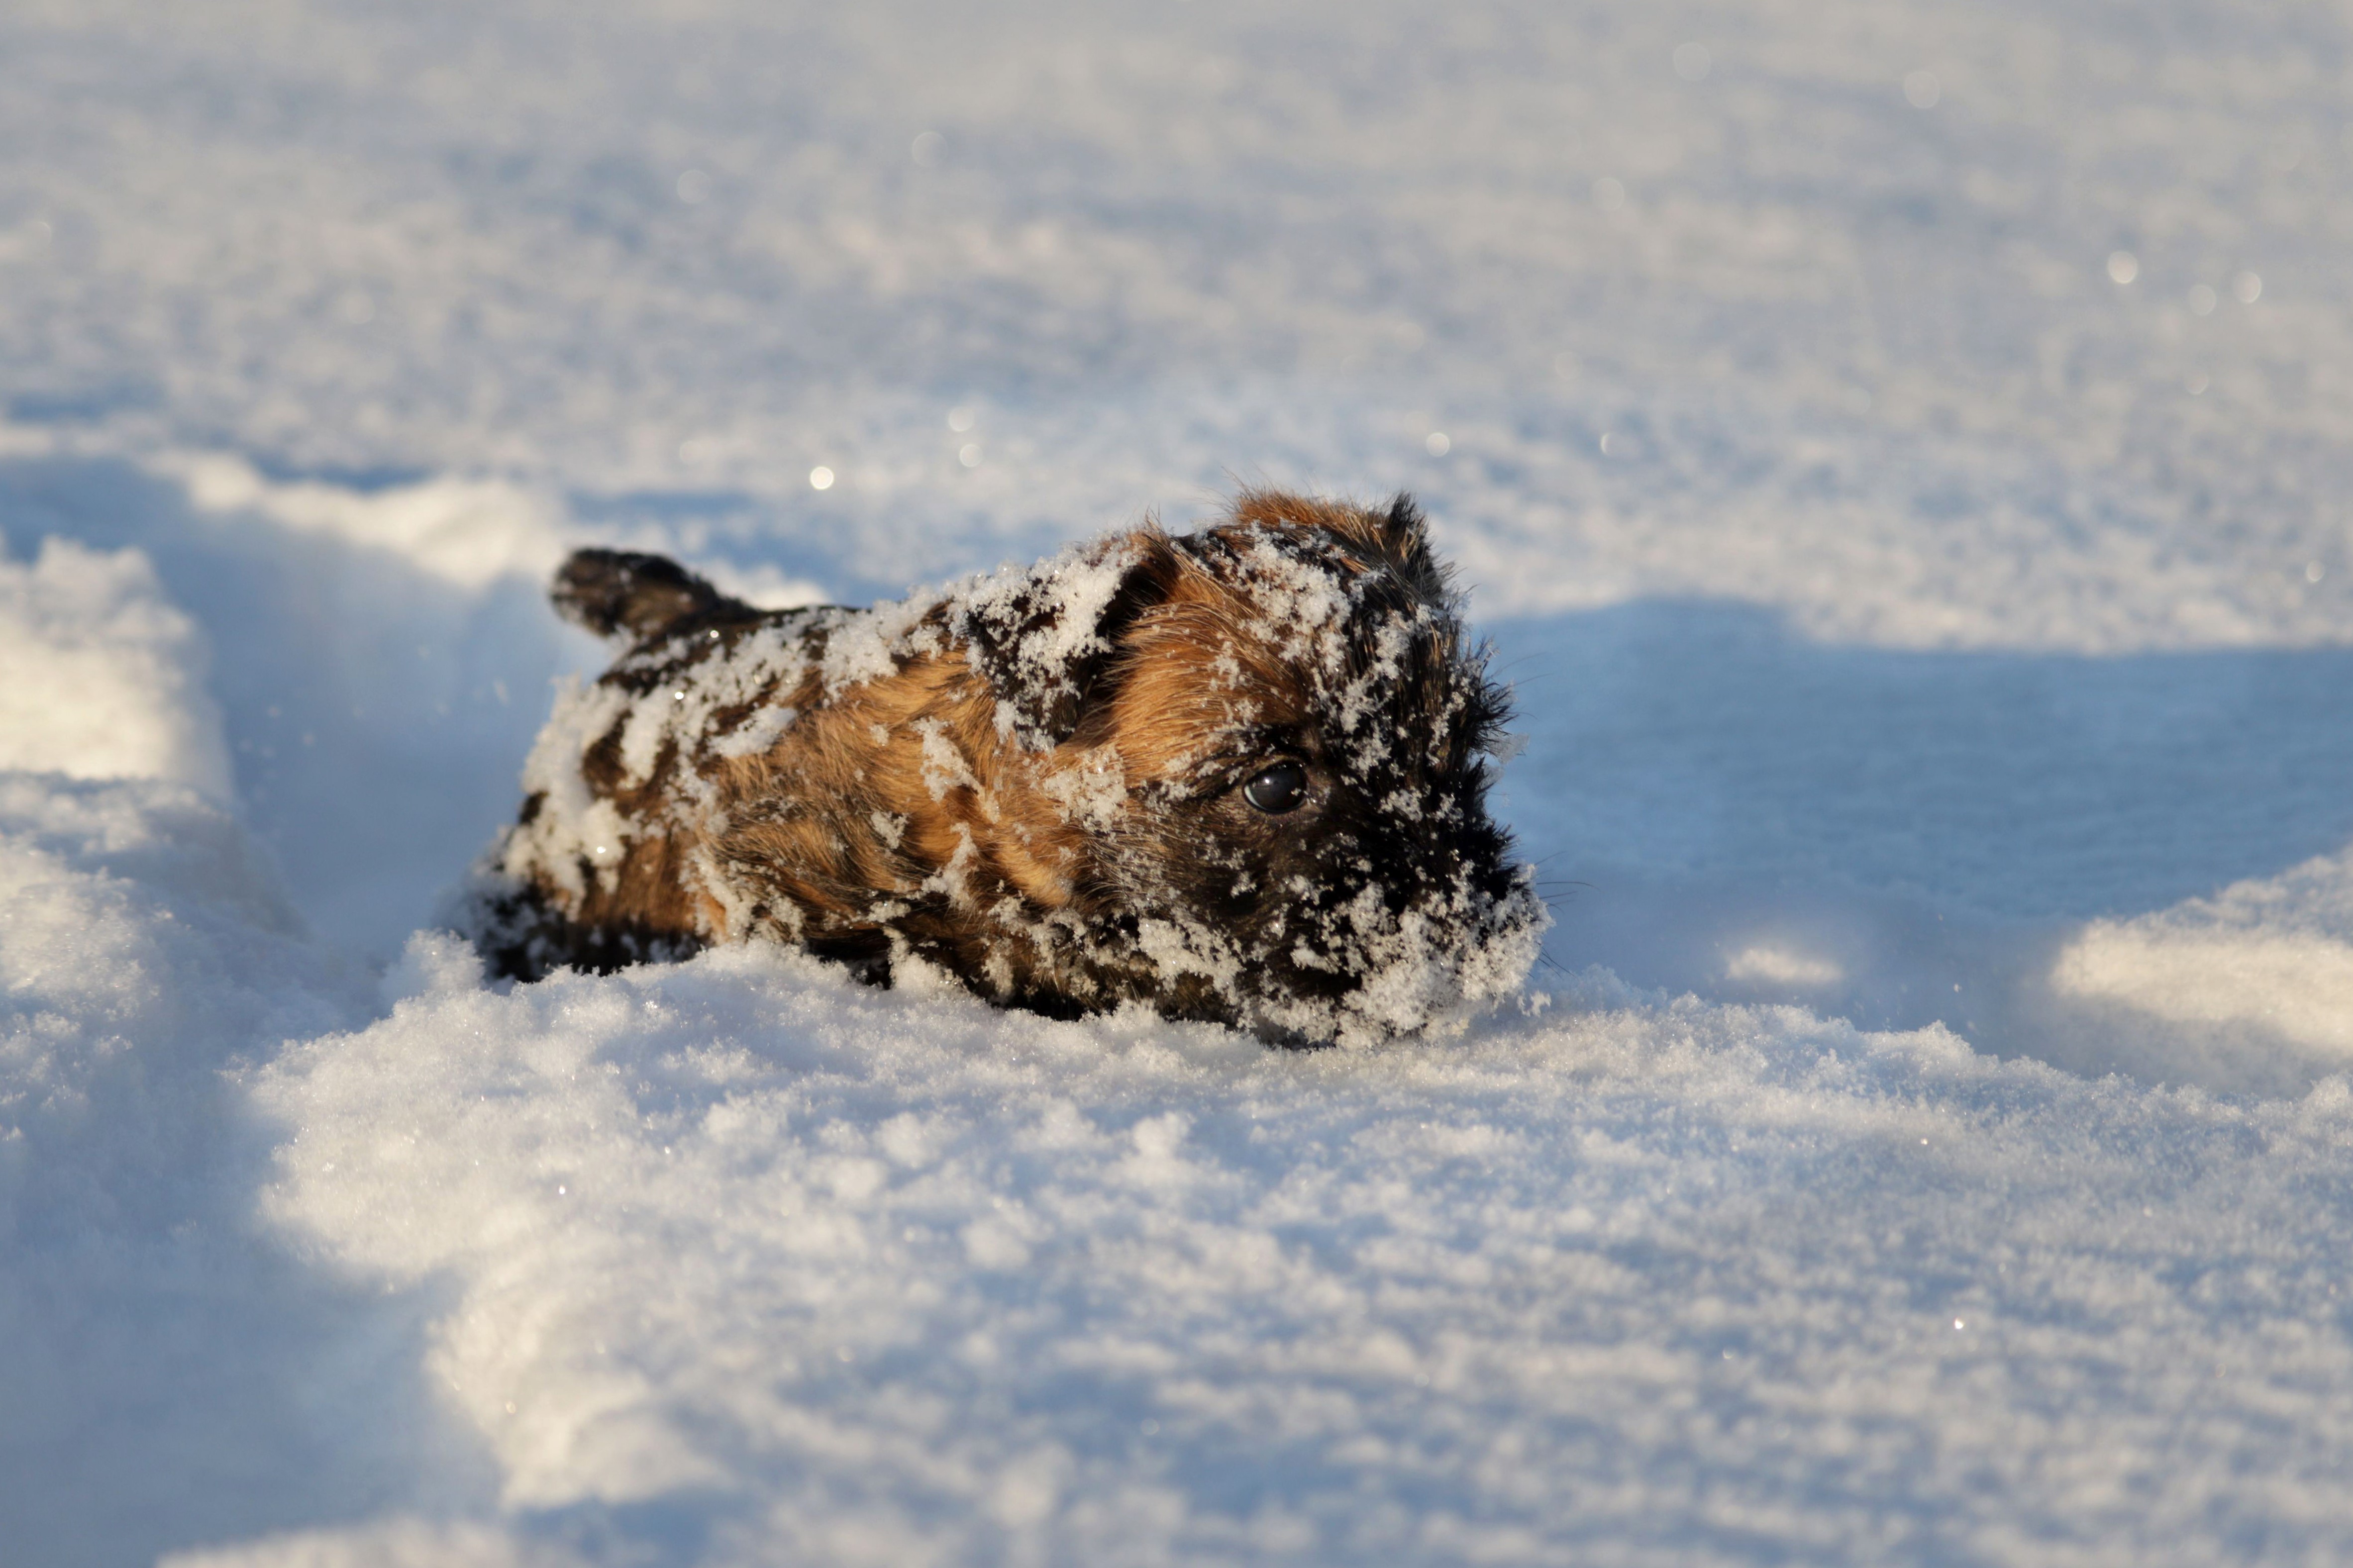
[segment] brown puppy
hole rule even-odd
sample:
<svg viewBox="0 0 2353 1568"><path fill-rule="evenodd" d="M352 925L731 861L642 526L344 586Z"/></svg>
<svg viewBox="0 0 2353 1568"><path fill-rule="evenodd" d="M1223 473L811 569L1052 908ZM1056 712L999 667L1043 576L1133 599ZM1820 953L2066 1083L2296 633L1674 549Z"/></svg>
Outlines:
<svg viewBox="0 0 2353 1568"><path fill-rule="evenodd" d="M1489 751L1507 713L1409 499L1378 510L1252 491L1218 525L1178 538L1148 524L1046 561L870 609L752 610L660 557L583 550L564 566L553 594L560 611L629 649L595 686L563 696L527 766L522 817L483 862L466 921L500 973L516 977L683 955L708 942L760 938L804 947L886 982L894 966L928 962L991 1000L1063 1016L1139 1000L1172 1016L1225 1021L1289 1042L1362 1041L1424 1028L1515 990L1534 959L1546 915L1485 808Z"/></svg>

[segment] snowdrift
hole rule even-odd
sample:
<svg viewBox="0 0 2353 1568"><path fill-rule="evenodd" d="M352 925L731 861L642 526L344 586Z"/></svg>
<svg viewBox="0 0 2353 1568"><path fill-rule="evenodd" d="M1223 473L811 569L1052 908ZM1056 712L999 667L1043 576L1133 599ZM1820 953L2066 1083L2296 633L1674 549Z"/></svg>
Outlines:
<svg viewBox="0 0 2353 1568"><path fill-rule="evenodd" d="M0 335L0 1556L12 1563L233 1568L766 1563L2311 1562L2353 1553L2353 685L2344 144L2332 85L2342 20L2292 11L1727 13L1717 21L1620 9L1232 13L1210 5L1130 15L569 11L18 13L1 19ZM1156 507L1181 524L1233 477L1425 499L1524 715L1501 805L1555 902L1547 967L1461 1037L1302 1055L1137 1014L1055 1024L758 950L504 987L428 916L503 820L554 684L600 658L545 609L544 574L580 543L665 550L762 605L866 599L1050 550Z"/></svg>

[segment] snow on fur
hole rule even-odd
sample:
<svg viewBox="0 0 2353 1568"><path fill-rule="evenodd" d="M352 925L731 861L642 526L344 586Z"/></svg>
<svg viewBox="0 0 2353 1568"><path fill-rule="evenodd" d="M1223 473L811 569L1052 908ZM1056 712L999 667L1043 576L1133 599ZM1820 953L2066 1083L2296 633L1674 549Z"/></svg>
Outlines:
<svg viewBox="0 0 2353 1568"><path fill-rule="evenodd" d="M1415 509L1402 495L1384 511L1250 491L1212 528L1172 539L1151 525L869 609L753 612L659 558L584 551L560 573L555 602L591 628L635 642L594 687L565 689L523 772L524 805L451 917L509 976L681 954L706 942L765 939L851 960L871 979L928 963L996 1000L1059 1014L1143 1000L1172 1016L1237 1023L1293 1042L1351 1044L1446 1029L1516 994L1538 952L1547 916L1486 811L1487 753L1507 715ZM1309 782L1283 821L1230 805L1250 777L1276 763ZM920 753L919 789L894 795L880 781L901 773L909 736ZM940 857L934 808L945 808L954 847Z"/></svg>

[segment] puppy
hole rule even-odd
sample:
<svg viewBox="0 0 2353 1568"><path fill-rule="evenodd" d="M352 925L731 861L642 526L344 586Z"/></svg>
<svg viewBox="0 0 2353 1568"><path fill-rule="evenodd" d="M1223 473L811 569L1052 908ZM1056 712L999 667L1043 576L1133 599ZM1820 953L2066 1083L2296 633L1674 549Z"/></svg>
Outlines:
<svg viewBox="0 0 2353 1568"><path fill-rule="evenodd" d="M560 613L627 649L595 686L563 694L526 766L521 816L480 865L464 921L499 973L517 977L683 956L710 942L762 939L804 948L882 984L910 963L929 963L996 1003L1065 1016L1139 1001L1172 1017L1219 1021L1291 1044L1372 1041L1446 1023L1519 987L1548 918L1484 802L1506 707L1409 497L1377 510L1254 490L1212 527L1175 538L1149 523L1044 561L868 609L753 610L661 557L585 549L562 567L552 594Z"/></svg>

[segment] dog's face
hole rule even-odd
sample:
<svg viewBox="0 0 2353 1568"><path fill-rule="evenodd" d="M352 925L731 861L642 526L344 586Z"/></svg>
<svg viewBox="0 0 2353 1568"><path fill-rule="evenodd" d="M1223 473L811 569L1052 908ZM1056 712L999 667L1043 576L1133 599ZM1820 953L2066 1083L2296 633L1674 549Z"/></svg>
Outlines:
<svg viewBox="0 0 2353 1568"><path fill-rule="evenodd" d="M1015 694L999 724L1050 749L1040 784L1084 842L1072 912L1134 941L1163 1005L1296 1039L1368 1038L1412 1030L1516 987L1535 956L1546 914L1485 807L1490 749L1507 714L1409 502L1377 511L1254 494L1223 525L1184 538L1131 535L1091 586L1092 637L1076 637L1068 605L1041 615L1039 595L979 600L964 628L1000 693Z"/></svg>

